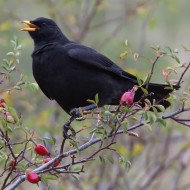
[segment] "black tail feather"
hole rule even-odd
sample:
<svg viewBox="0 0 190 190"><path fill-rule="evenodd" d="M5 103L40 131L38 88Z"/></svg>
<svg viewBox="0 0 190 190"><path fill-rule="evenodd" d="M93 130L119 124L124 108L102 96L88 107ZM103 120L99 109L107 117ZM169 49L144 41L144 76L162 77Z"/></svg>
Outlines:
<svg viewBox="0 0 190 190"><path fill-rule="evenodd" d="M170 103L166 100L169 96L169 94L175 90L177 90L181 87L177 85L175 85L171 86L163 84L159 84L151 83L148 86L148 96L145 96L143 97L144 94L143 91L139 88L135 94L135 101L139 101L140 100L144 105L144 100L147 98L152 104L154 100L156 104L158 104L162 105L166 108L170 106Z"/></svg>

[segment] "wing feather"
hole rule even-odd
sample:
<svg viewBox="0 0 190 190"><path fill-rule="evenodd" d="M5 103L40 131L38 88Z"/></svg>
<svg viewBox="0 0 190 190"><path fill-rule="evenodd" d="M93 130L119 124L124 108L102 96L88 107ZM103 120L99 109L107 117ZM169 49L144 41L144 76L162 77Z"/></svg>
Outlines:
<svg viewBox="0 0 190 190"><path fill-rule="evenodd" d="M135 80L133 81L136 82L136 77L133 75L123 70L109 59L103 55L93 49L73 42L63 46L65 47L68 54L71 58L76 60L80 62L81 63L87 64L94 67L105 70L106 71L111 72L121 77L127 78L131 80Z"/></svg>

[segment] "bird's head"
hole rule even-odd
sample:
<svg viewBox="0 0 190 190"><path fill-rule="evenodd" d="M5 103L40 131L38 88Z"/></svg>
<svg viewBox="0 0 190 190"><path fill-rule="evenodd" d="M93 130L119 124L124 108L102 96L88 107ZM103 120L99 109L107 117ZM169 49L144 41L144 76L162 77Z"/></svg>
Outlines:
<svg viewBox="0 0 190 190"><path fill-rule="evenodd" d="M53 20L47 18L41 17L31 21L27 21L25 20L21 22L27 26L27 27L21 29L22 31L26 31L29 32L30 35L34 41L35 44L42 44L54 42L57 42L63 39L63 38L67 39L63 34L57 25Z"/></svg>

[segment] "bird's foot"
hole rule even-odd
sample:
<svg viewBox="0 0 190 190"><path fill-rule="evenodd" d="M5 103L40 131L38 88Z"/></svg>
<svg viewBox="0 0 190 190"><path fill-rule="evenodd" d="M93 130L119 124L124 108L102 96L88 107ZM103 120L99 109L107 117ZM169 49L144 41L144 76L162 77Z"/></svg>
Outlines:
<svg viewBox="0 0 190 190"><path fill-rule="evenodd" d="M66 139L71 139L71 137L75 137L76 133L74 129L70 126L70 122L68 122L64 124L63 127L63 137ZM71 132L71 134L68 134L69 129Z"/></svg>
<svg viewBox="0 0 190 190"><path fill-rule="evenodd" d="M76 134L75 130L71 127L71 123L74 121L75 117L74 116L70 116L72 117L63 125L63 136L65 139L69 139L72 137L70 136L75 136ZM70 129L71 133L69 136L68 132Z"/></svg>
<svg viewBox="0 0 190 190"><path fill-rule="evenodd" d="M98 107L97 106L96 104L91 104L83 107L81 107L72 109L69 114L72 116L70 117L73 117L78 120L83 120L86 118L84 117L85 113L89 110L91 110Z"/></svg>
<svg viewBox="0 0 190 190"><path fill-rule="evenodd" d="M76 120L80 121L85 119L83 112L93 109L97 107L97 105L93 104L83 107L77 108L72 109L69 113L71 116L71 118L64 124L63 129L63 137L66 139L71 139L71 137L75 137L76 133L74 129L71 127L71 123L76 119ZM71 133L69 136L68 132L70 129Z"/></svg>
<svg viewBox="0 0 190 190"><path fill-rule="evenodd" d="M78 121L83 120L85 119L82 112L83 112L82 108L75 108L71 110L69 114L77 120L80 120Z"/></svg>

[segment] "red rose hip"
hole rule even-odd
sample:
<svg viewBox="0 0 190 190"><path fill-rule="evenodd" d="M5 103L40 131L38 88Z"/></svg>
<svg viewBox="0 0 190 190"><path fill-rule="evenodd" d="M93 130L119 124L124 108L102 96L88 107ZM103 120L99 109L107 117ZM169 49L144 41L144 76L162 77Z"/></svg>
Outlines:
<svg viewBox="0 0 190 190"><path fill-rule="evenodd" d="M53 167L57 167L60 163L61 162L57 160L53 163ZM51 157L47 158L43 161L46 163L47 163L54 158L49 158Z"/></svg>
<svg viewBox="0 0 190 190"><path fill-rule="evenodd" d="M4 114L7 121L9 123L15 124L16 122L16 121L11 113L6 111Z"/></svg>
<svg viewBox="0 0 190 190"><path fill-rule="evenodd" d="M40 177L38 176L39 175L34 172L31 172L27 174L27 180L31 183L35 184L39 182L40 181Z"/></svg>
<svg viewBox="0 0 190 190"><path fill-rule="evenodd" d="M34 150L35 150L36 154L38 154L42 156L50 155L49 151L47 149L44 145L40 144L37 144Z"/></svg>
<svg viewBox="0 0 190 190"><path fill-rule="evenodd" d="M14 160L11 160L9 164L9 166L12 170L13 169L14 172L16 170L15 165L16 167L16 164Z"/></svg>
<svg viewBox="0 0 190 190"><path fill-rule="evenodd" d="M129 92L125 92L122 96L120 100L120 104L124 104L131 105L133 104L134 98L135 93L132 91L127 91Z"/></svg>

